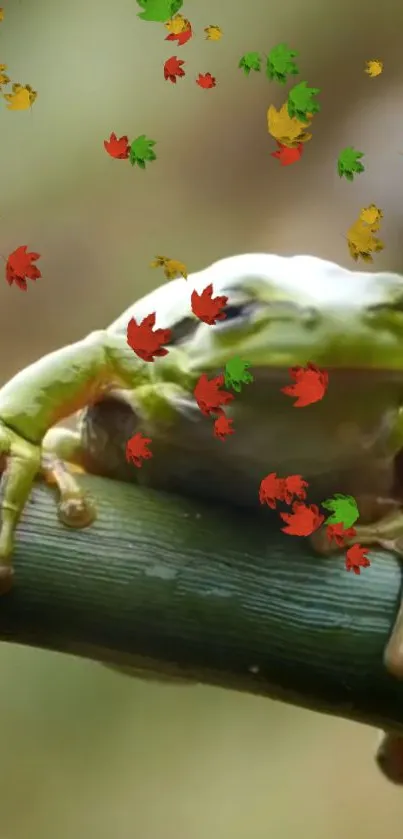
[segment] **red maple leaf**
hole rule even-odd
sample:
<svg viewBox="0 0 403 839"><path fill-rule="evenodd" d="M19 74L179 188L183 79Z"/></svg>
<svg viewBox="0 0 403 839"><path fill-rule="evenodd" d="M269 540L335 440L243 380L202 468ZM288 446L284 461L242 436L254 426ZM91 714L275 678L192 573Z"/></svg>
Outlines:
<svg viewBox="0 0 403 839"><path fill-rule="evenodd" d="M283 532L290 535L301 536L309 536L320 527L324 520L324 515L320 514L318 507L313 504L308 506L300 502L294 502L292 509L292 513L280 513L280 517L286 522L286 527L282 528Z"/></svg>
<svg viewBox="0 0 403 839"><path fill-rule="evenodd" d="M352 538L356 535L356 531L354 527L352 527L345 529L342 523L341 522L331 525L327 525L326 530L326 534L329 541L330 542L334 541L338 547L343 547L346 540Z"/></svg>
<svg viewBox="0 0 403 839"><path fill-rule="evenodd" d="M154 454L146 447L152 442L151 438L146 438L141 433L137 433L128 440L126 447L126 458L127 462L132 462L135 466L139 468L143 465L143 461L152 458Z"/></svg>
<svg viewBox="0 0 403 839"><path fill-rule="evenodd" d="M214 434L217 438L221 440L225 440L227 436L234 434L233 423L233 419L229 419L223 412L214 422Z"/></svg>
<svg viewBox="0 0 403 839"><path fill-rule="evenodd" d="M8 256L5 269L7 282L11 286L13 282L23 291L27 291L27 284L26 280L30 279L34 281L42 276L41 271L32 263L40 258L40 254L36 252L27 252L27 244L19 247Z"/></svg>
<svg viewBox="0 0 403 839"><path fill-rule="evenodd" d="M345 564L347 571L353 570L354 574L360 575L360 567L369 567L371 563L367 556L368 547L362 546L356 543L347 550Z"/></svg>
<svg viewBox="0 0 403 839"><path fill-rule="evenodd" d="M184 45L192 36L192 28L189 22L187 28L182 31L182 32L170 34L164 39L170 41L176 41L178 46Z"/></svg>
<svg viewBox="0 0 403 839"><path fill-rule="evenodd" d="M181 77L185 76L185 73L181 66L184 65L184 61L180 60L175 56L173 56L166 60L164 64L164 78L176 84L177 77Z"/></svg>
<svg viewBox="0 0 403 839"><path fill-rule="evenodd" d="M216 86L216 79L209 73L202 74L200 72L198 77L195 82L202 88L206 89L210 89Z"/></svg>
<svg viewBox="0 0 403 839"><path fill-rule="evenodd" d="M227 404L235 398L233 394L219 388L224 384L225 378L223 374L210 380L204 372L200 377L193 392L198 405L202 413L206 416L213 414L223 415L223 411L221 405Z"/></svg>
<svg viewBox="0 0 403 839"><path fill-rule="evenodd" d="M225 306L228 300L227 296L218 296L213 299L213 285L211 284L205 287L200 295L194 290L191 295L191 306L193 314L201 320L209 325L214 325L218 320L222 320L226 318L226 313L221 311Z"/></svg>
<svg viewBox="0 0 403 839"><path fill-rule="evenodd" d="M302 154L303 150L303 144L301 143L296 147L291 148L283 145L277 140L278 150L271 153L271 157L272 156L280 161L280 165L285 166L290 165L295 162L299 160Z"/></svg>
<svg viewBox="0 0 403 839"><path fill-rule="evenodd" d="M127 136L123 136L118 139L115 133L111 133L109 140L104 140L104 147L108 154L112 157L116 159L127 159L129 156L129 144Z"/></svg>
<svg viewBox="0 0 403 839"><path fill-rule="evenodd" d="M275 472L269 474L261 480L259 491L259 500L261 504L265 503L272 509L276 509L276 500L284 501L284 479L278 478Z"/></svg>
<svg viewBox="0 0 403 839"><path fill-rule="evenodd" d="M302 477L301 475L292 475L284 478L284 500L287 504L291 504L294 496L301 500L306 499L306 489L309 485Z"/></svg>
<svg viewBox="0 0 403 839"><path fill-rule="evenodd" d="M322 399L327 389L328 383L328 373L319 369L317 366L308 361L307 368L295 367L289 369L290 378L294 379L295 384L293 384L280 389L286 395L297 397L297 400L292 407L304 407Z"/></svg>
<svg viewBox="0 0 403 839"><path fill-rule="evenodd" d="M167 355L169 351L162 346L171 340L171 329L157 329L153 331L156 319L156 313L154 312L146 316L139 325L134 317L128 322L127 333L127 343L139 357L146 361L154 362L155 358Z"/></svg>

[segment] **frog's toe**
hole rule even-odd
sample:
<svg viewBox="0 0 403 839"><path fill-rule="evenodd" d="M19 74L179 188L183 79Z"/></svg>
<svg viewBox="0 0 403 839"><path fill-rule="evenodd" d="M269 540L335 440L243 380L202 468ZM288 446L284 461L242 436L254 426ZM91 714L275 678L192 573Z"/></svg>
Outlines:
<svg viewBox="0 0 403 839"><path fill-rule="evenodd" d="M96 518L96 510L94 505L86 498L78 496L70 496L62 499L59 504L58 511L59 520L67 527L80 529L90 526Z"/></svg>

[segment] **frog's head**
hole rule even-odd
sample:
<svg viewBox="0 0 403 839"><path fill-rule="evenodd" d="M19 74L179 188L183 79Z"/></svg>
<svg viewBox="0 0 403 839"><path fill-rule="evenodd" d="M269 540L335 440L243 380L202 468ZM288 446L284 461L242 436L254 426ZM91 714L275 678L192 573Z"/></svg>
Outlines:
<svg viewBox="0 0 403 839"><path fill-rule="evenodd" d="M189 295L194 288L200 293L208 284L213 283L214 296L227 295L226 319L212 326L190 319L189 312L182 322L182 339L192 367L205 372L223 367L234 354L248 361L253 368L288 367L312 361L327 367L393 369L403 370L403 280L398 274L353 272L327 261L309 256L284 257L264 254L247 254L222 260L189 278Z"/></svg>
<svg viewBox="0 0 403 839"><path fill-rule="evenodd" d="M311 256L286 257L264 254L246 254L220 260L201 272L165 284L139 301L122 315L112 328L126 330L128 319L133 316L140 320L155 310L157 328L171 328L172 343L186 352L191 368L195 373L222 370L228 360L236 355L249 362L256 376L257 368L286 368L311 362L328 367L403 370L403 279L397 274L350 271L333 263ZM191 293L194 289L200 294L209 284L213 284L213 297L225 295L228 299L225 309L226 318L213 326L207 325L193 315L190 304Z"/></svg>

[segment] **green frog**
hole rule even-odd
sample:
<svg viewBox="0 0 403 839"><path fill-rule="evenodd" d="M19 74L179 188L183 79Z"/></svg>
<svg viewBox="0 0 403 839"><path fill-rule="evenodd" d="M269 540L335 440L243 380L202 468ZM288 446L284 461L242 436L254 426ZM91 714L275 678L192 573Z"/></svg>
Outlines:
<svg viewBox="0 0 403 839"><path fill-rule="evenodd" d="M97 512L93 501L84 496L73 473L64 466L66 462L93 473L221 501L242 507L259 508L259 484L266 473L300 474L309 483L308 503L318 503L336 492L355 496L361 514L353 542L380 545L403 555L403 517L397 460L403 447L403 279L395 273L354 272L328 261L305 255L288 257L265 254L246 254L223 259L187 278L170 281L133 304L110 326L43 357L19 373L0 389L0 456L7 462L0 535L0 582L10 583L15 530L37 473L56 482L60 493L59 518L70 527L90 526ZM212 423L201 414L192 392L201 373L216 377L234 355L248 362L254 379L225 409L236 432L223 441L213 436ZM329 386L323 400L299 410L280 389L290 382L289 369L310 362L329 372ZM127 344L127 324L133 316L137 322L155 311L157 327L172 330L168 354L150 363L139 358ZM193 315L190 300L193 289L199 292L212 283L215 295L226 295L225 318L211 327ZM384 655L387 668L398 677L403 677L403 611L402 607ZM151 438L153 456L139 470L126 461L125 451L128 438L138 431ZM58 422L81 410L77 431L59 427ZM313 536L316 549L326 552L323 532Z"/></svg>

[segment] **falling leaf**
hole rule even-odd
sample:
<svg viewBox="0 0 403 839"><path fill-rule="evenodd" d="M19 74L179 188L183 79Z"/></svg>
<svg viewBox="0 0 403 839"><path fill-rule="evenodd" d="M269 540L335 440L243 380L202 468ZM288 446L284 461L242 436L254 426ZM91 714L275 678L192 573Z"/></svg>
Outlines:
<svg viewBox="0 0 403 839"><path fill-rule="evenodd" d="M167 30L172 34L178 34L182 32L188 28L189 22L188 20L184 18L181 14L177 14L172 18L164 24Z"/></svg>
<svg viewBox="0 0 403 839"><path fill-rule="evenodd" d="M269 79L280 83L285 84L289 75L298 75L299 71L293 58L297 57L298 53L291 51L285 42L274 47L270 52L267 59L266 74Z"/></svg>
<svg viewBox="0 0 403 839"><path fill-rule="evenodd" d="M299 143L297 146L293 147L286 146L277 141L278 149L277 151L271 153L271 156L278 159L280 163L280 165L285 166L291 165L292 163L296 162L301 158L303 151L303 144Z"/></svg>
<svg viewBox="0 0 403 839"><path fill-rule="evenodd" d="M359 219L369 226L372 232L376 232L380 227L380 221L383 217L383 211L374 204L372 204L367 207L362 209L359 215Z"/></svg>
<svg viewBox="0 0 403 839"><path fill-rule="evenodd" d="M320 104L314 101L316 96L321 92L320 89L307 87L307 82L303 81L293 87L289 92L287 102L288 113L291 117L295 117L305 124L308 123L312 116L320 111Z"/></svg>
<svg viewBox="0 0 403 839"><path fill-rule="evenodd" d="M10 78L6 75L4 71L8 68L6 64L0 64L0 86L4 85L9 84L10 80Z"/></svg>
<svg viewBox="0 0 403 839"><path fill-rule="evenodd" d="M220 375L209 380L204 372L200 377L193 392L195 398L199 408L205 417L214 414L223 415L222 405L227 404L234 399L234 395L226 391L220 389L224 383L224 376Z"/></svg>
<svg viewBox="0 0 403 839"><path fill-rule="evenodd" d="M33 263L40 258L40 254L36 252L27 252L27 245L20 246L9 255L6 264L6 279L10 287L14 281L20 290L27 291L27 284L26 280L29 279L34 281L42 276L41 272Z"/></svg>
<svg viewBox="0 0 403 839"><path fill-rule="evenodd" d="M354 180L354 175L364 172L365 168L360 161L364 156L364 153L356 150L352 147L346 147L339 155L337 163L337 169L340 177L344 176L347 180L352 181Z"/></svg>
<svg viewBox="0 0 403 839"><path fill-rule="evenodd" d="M281 388L281 392L292 397L298 397L293 406L295 408L302 408L321 400L325 395L328 385L328 373L320 369L309 361L306 367L294 367L289 370L290 377L294 380L294 384Z"/></svg>
<svg viewBox="0 0 403 839"><path fill-rule="evenodd" d="M127 327L127 343L139 357L148 362L154 362L155 357L161 357L168 354L168 350L164 347L171 339L171 329L153 329L156 321L156 313L154 312L146 316L139 325L135 318L131 318Z"/></svg>
<svg viewBox="0 0 403 839"><path fill-rule="evenodd" d="M4 9L2 8L0 8L0 21L3 21L4 19Z"/></svg>
<svg viewBox="0 0 403 839"><path fill-rule="evenodd" d="M140 135L130 144L129 157L130 162L133 166L137 163L140 168L145 169L146 165L146 162L150 162L156 160L156 155L152 148L156 143L156 141L149 139L144 135Z"/></svg>
<svg viewBox="0 0 403 839"><path fill-rule="evenodd" d="M206 89L210 89L216 86L216 79L209 73L202 74L200 72L197 80L196 78L196 83L202 88Z"/></svg>
<svg viewBox="0 0 403 839"><path fill-rule="evenodd" d="M104 140L104 147L108 154L112 157L116 159L127 159L129 156L129 149L128 136L123 136L118 139L115 133L111 133L109 140Z"/></svg>
<svg viewBox="0 0 403 839"><path fill-rule="evenodd" d="M296 474L294 475L290 475L283 479L283 489L284 501L289 505L293 500L294 496L300 500L306 499L306 489L309 485L302 477L301 475Z"/></svg>
<svg viewBox="0 0 403 839"><path fill-rule="evenodd" d="M242 392L242 384L248 384L254 381L254 376L247 370L250 366L250 362L243 360L237 356L233 356L227 363L225 367L225 386L231 388L237 392Z"/></svg>
<svg viewBox="0 0 403 839"><path fill-rule="evenodd" d="M286 527L281 528L283 532L289 535L300 536L309 536L319 528L323 522L324 516L319 511L318 507L313 504L308 506L301 502L294 502L292 509L292 513L280 513L281 519L286 523Z"/></svg>
<svg viewBox="0 0 403 839"><path fill-rule="evenodd" d="M154 261L149 266L154 268L163 267L165 277L169 280L174 279L178 275L182 276L185 279L187 279L188 274L186 265L181 261L162 256L156 256Z"/></svg>
<svg viewBox="0 0 403 839"><path fill-rule="evenodd" d="M376 59L366 61L366 67L365 72L372 78L379 76L383 71L384 66L383 61Z"/></svg>
<svg viewBox="0 0 403 839"><path fill-rule="evenodd" d="M171 41L176 41L178 46L182 46L190 40L193 34L191 25L189 21L185 19L186 27L177 33L172 33L167 36L164 40Z"/></svg>
<svg viewBox="0 0 403 839"><path fill-rule="evenodd" d="M239 61L238 68L243 69L245 74L245 75L249 75L252 70L256 72L261 72L261 64L262 58L258 52L250 52L243 55Z"/></svg>
<svg viewBox="0 0 403 839"><path fill-rule="evenodd" d="M341 548L345 545L346 541L355 537L356 533L356 529L352 527L345 529L342 523L330 525L326 525L326 533L328 541L330 542L334 541L337 546Z"/></svg>
<svg viewBox="0 0 403 839"><path fill-rule="evenodd" d="M267 114L267 121L269 134L282 146L293 147L297 147L302 143L308 142L312 138L311 134L304 132L310 126L310 122L303 124L297 118L289 116L287 103L284 103L278 112L272 104L268 109Z"/></svg>
<svg viewBox="0 0 403 839"><path fill-rule="evenodd" d="M129 439L126 446L126 461L134 464L137 468L141 468L144 460L152 459L153 455L152 452L148 449L148 445L152 443L152 439L144 437L140 431Z"/></svg>
<svg viewBox="0 0 403 839"><path fill-rule="evenodd" d="M360 567L369 567L371 563L367 555L368 548L354 543L346 552L345 566L348 571L352 570L356 575L360 575Z"/></svg>
<svg viewBox="0 0 403 839"><path fill-rule="evenodd" d="M35 91L28 85L23 86L18 83L12 85L12 94L4 94L4 98L11 104L6 105L9 110L25 110L31 107L37 97L37 92Z"/></svg>
<svg viewBox="0 0 403 839"><path fill-rule="evenodd" d="M381 251L385 248L382 241L373 235L374 232L371 227L359 218L354 223L347 232L347 240L349 251L355 262L360 258L365 262L372 263L373 259L372 253ZM378 229L379 225L375 228Z"/></svg>
<svg viewBox="0 0 403 839"><path fill-rule="evenodd" d="M209 325L214 325L217 321L226 319L226 314L222 310L228 301L228 297L224 296L218 296L213 299L213 284L208 284L199 295L195 289L191 295L191 307L193 314L201 320Z"/></svg>
<svg viewBox="0 0 403 839"><path fill-rule="evenodd" d="M172 17L179 9L183 4L183 0L137 0L138 4L145 10L137 15L138 17L147 21L161 22L163 23L172 18Z"/></svg>
<svg viewBox="0 0 403 839"><path fill-rule="evenodd" d="M228 418L225 414L221 414L214 422L214 436L223 441L230 435L234 434L233 419Z"/></svg>
<svg viewBox="0 0 403 839"><path fill-rule="evenodd" d="M185 72L182 68L184 64L184 61L178 60L177 56L173 56L165 61L164 66L164 78L176 84L177 77L181 77L185 76Z"/></svg>
<svg viewBox="0 0 403 839"><path fill-rule="evenodd" d="M330 511L331 511L331 515L327 518L326 523L328 525L341 524L347 529L353 526L359 517L359 512L357 503L354 497L348 495L344 495L336 492L333 497L321 502L321 506Z"/></svg>
<svg viewBox="0 0 403 839"><path fill-rule="evenodd" d="M259 498L260 504L266 504L272 509L276 509L276 502L279 500L284 502L284 479L277 477L277 473L273 472L264 477L261 481L259 491Z"/></svg>
<svg viewBox="0 0 403 839"><path fill-rule="evenodd" d="M222 37L222 31L220 27L216 25L210 25L203 30L206 34L206 40L215 41L219 41Z"/></svg>

